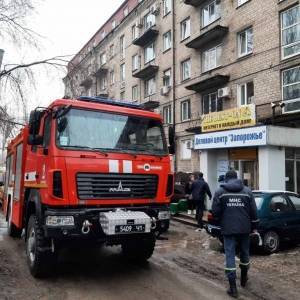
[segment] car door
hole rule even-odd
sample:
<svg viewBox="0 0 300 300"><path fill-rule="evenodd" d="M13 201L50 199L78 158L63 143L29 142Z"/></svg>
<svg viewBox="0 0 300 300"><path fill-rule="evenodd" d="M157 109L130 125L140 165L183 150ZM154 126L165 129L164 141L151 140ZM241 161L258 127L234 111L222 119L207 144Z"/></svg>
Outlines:
<svg viewBox="0 0 300 300"><path fill-rule="evenodd" d="M291 238L292 234L296 227L293 223L293 215L294 209L286 197L282 194L275 194L277 195L273 195L270 201L269 205L271 220L270 219L271 223L270 225L274 229L280 234L281 238Z"/></svg>
<svg viewBox="0 0 300 300"><path fill-rule="evenodd" d="M295 238L298 240L300 240L300 196L296 194L289 194L287 195L289 199L294 207L295 210L294 211L293 223L295 227L295 234L296 234Z"/></svg>

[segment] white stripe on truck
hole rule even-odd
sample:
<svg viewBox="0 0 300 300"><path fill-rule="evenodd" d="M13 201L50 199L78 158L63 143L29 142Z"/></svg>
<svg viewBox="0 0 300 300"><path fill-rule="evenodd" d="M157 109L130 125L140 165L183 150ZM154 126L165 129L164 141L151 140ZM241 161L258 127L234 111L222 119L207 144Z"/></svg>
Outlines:
<svg viewBox="0 0 300 300"><path fill-rule="evenodd" d="M124 160L123 163L123 173L132 173L132 161Z"/></svg>
<svg viewBox="0 0 300 300"><path fill-rule="evenodd" d="M119 173L119 161L117 160L109 160L109 172L112 173Z"/></svg>

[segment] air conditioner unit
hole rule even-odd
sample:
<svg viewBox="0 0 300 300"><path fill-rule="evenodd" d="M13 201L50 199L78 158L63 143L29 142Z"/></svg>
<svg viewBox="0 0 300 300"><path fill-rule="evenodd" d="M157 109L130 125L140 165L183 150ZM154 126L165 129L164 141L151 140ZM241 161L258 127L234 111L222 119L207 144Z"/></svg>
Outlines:
<svg viewBox="0 0 300 300"><path fill-rule="evenodd" d="M141 18L140 17L139 21L137 21L135 25L137 26L135 27L142 28L143 28L143 19Z"/></svg>
<svg viewBox="0 0 300 300"><path fill-rule="evenodd" d="M170 87L168 86L163 86L160 91L160 93L162 96L167 95L170 91Z"/></svg>
<svg viewBox="0 0 300 300"><path fill-rule="evenodd" d="M229 87L225 87L225 88L218 89L218 98L226 98L230 97L230 89Z"/></svg>
<svg viewBox="0 0 300 300"><path fill-rule="evenodd" d="M125 88L125 81L123 81L122 83L121 81L120 87L121 89Z"/></svg>
<svg viewBox="0 0 300 300"><path fill-rule="evenodd" d="M194 149L194 140L189 140L188 142L187 140L186 147L186 148L190 150Z"/></svg>
<svg viewBox="0 0 300 300"><path fill-rule="evenodd" d="M150 9L151 14L155 15L155 16L159 15L160 9L159 10L159 5L156 3L152 5Z"/></svg>

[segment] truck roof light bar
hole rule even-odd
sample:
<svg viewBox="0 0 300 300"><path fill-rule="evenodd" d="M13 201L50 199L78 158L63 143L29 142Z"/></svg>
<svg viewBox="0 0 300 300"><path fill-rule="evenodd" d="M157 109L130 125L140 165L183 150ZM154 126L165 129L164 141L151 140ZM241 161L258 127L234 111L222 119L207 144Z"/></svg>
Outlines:
<svg viewBox="0 0 300 300"><path fill-rule="evenodd" d="M136 109L145 110L153 110L153 107L148 107L142 104L142 105L137 104L132 102L126 101L119 101L121 100L116 101L112 99L103 97L95 96L96 97L81 96L76 100L82 101L98 103L107 104L111 105L124 107Z"/></svg>

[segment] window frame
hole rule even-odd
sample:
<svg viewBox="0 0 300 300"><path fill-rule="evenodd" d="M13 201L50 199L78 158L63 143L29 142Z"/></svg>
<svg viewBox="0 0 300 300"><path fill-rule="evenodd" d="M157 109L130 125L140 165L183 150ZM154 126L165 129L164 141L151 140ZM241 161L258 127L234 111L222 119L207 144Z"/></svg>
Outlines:
<svg viewBox="0 0 300 300"><path fill-rule="evenodd" d="M202 115L207 115L216 112L222 111L224 110L223 105L223 100L218 98L218 92L216 89L216 91L204 94L201 95L202 100L201 102L202 108L201 106L202 111ZM209 97L209 110L206 114L204 111L204 97L207 96ZM214 95L216 96L215 101L216 101L215 106L216 106L216 110L214 111L211 110L212 106L212 100L211 96ZM218 110L218 102L221 102L222 104L222 109L220 110Z"/></svg>
<svg viewBox="0 0 300 300"><path fill-rule="evenodd" d="M120 82L125 82L126 78L126 76L125 63L122 63L120 66Z"/></svg>
<svg viewBox="0 0 300 300"><path fill-rule="evenodd" d="M164 124L172 124L172 106L170 103L169 105L163 106L163 120Z"/></svg>
<svg viewBox="0 0 300 300"><path fill-rule="evenodd" d="M180 151L180 156L181 160L191 160L192 158L192 153L191 149L188 149L187 146L184 147L186 148L183 148L183 144L184 145L187 145L188 142L191 142L191 139L183 139L185 140L181 140L180 143L181 148ZM188 150L188 154L189 153L187 157L183 155L184 153L183 149L184 151L185 149Z"/></svg>
<svg viewBox="0 0 300 300"><path fill-rule="evenodd" d="M248 90L248 84L251 83L253 84L253 96L252 96L254 99L254 81L252 80L248 80L248 81L238 84L237 85L237 94L238 104L241 108L241 106L245 106L250 104L254 104L254 101L249 102L251 103L246 103L242 104L241 99L242 101L242 97L241 89L242 91L242 86L245 86L245 99L247 102L248 96L247 98Z"/></svg>
<svg viewBox="0 0 300 300"><path fill-rule="evenodd" d="M221 60L223 49L222 44L219 44L202 52L201 57L201 69L202 73L205 73L215 69L223 65ZM209 68L210 69L205 69L203 68L207 65L203 62L205 61L204 57L206 53L210 52L214 51L215 51L215 64L214 66ZM217 52L219 48L220 50L220 61L218 64L218 54Z"/></svg>
<svg viewBox="0 0 300 300"><path fill-rule="evenodd" d="M125 44L125 35L122 35L120 38L120 58L123 59L125 58L125 47L126 49Z"/></svg>
<svg viewBox="0 0 300 300"><path fill-rule="evenodd" d="M171 68L167 69L163 72L163 86L171 87L172 85L171 78L172 80L172 73ZM164 84L166 83L166 78L170 78L168 79L169 83L168 85ZM169 71L169 75L167 74Z"/></svg>
<svg viewBox="0 0 300 300"><path fill-rule="evenodd" d="M172 10L172 1L170 0L163 0L162 7L163 5L163 17L167 16ZM169 5L166 5L167 4Z"/></svg>
<svg viewBox="0 0 300 300"><path fill-rule="evenodd" d="M182 122L189 121L191 118L191 104L190 99L185 99L187 100L181 101L180 105L181 119ZM187 115L184 115L184 106L187 105L187 109L186 111Z"/></svg>
<svg viewBox="0 0 300 300"><path fill-rule="evenodd" d="M155 44L156 43L152 42L150 43L144 47L144 64L147 64L154 60L155 60L156 56L155 51ZM153 49L153 57L150 59L146 60L147 58L147 54L146 56L147 50L150 46L154 46L152 47Z"/></svg>
<svg viewBox="0 0 300 300"><path fill-rule="evenodd" d="M172 34L171 30L168 31L163 34L163 52L165 52L171 49L172 47ZM166 41L169 41L169 45L166 45ZM167 46L169 47L166 47Z"/></svg>
<svg viewBox="0 0 300 300"><path fill-rule="evenodd" d="M191 36L191 19L192 18L188 17L186 18L180 22L180 35L181 41L183 41L187 39ZM187 37L185 34L183 37L183 24L187 22L188 20L189 26L188 28L189 30Z"/></svg>
<svg viewBox="0 0 300 300"><path fill-rule="evenodd" d="M133 87L132 85L132 100L135 101L139 100L139 88L138 90L139 86L138 85L134 85ZM136 91L136 95L135 96L137 97L134 97L134 91Z"/></svg>
<svg viewBox="0 0 300 300"><path fill-rule="evenodd" d="M139 70L140 66L139 60L139 56L136 52L136 54L132 56L132 72L137 71L135 70Z"/></svg>
<svg viewBox="0 0 300 300"><path fill-rule="evenodd" d="M145 81L145 98L155 95L156 93L157 86L156 85L156 80L155 76L154 76L146 80ZM153 87L154 85L154 91L151 92L153 93L148 93L149 91L149 84L152 79L154 83Z"/></svg>
<svg viewBox="0 0 300 300"><path fill-rule="evenodd" d="M207 4L202 7L200 12L201 16L201 28L204 28L210 25L215 22L221 18L221 10L220 12L221 6L221 1L219 0L212 0L207 3ZM214 19L210 19L208 23L204 24L204 10L205 8L209 8L213 3L215 7L215 17ZM218 15L216 8L218 6ZM217 4L218 1L218 5Z"/></svg>
<svg viewBox="0 0 300 300"><path fill-rule="evenodd" d="M296 23L285 28L283 28L283 14L297 7L300 11L300 5L299 3L281 12L280 13L280 22L281 40L281 59L284 60L295 56L300 55L300 41L292 43L288 45L283 46L283 34L284 30L287 30L293 27L299 25L300 27L300 21ZM299 52L295 53L290 55L284 56L284 48L293 46L299 44Z"/></svg>
<svg viewBox="0 0 300 300"><path fill-rule="evenodd" d="M186 59L181 62L181 81L183 82L190 79L191 78L192 68L191 70L192 65L191 63L191 59L190 57ZM184 64L186 63L189 62L189 76L185 78L184 75Z"/></svg>
<svg viewBox="0 0 300 300"><path fill-rule="evenodd" d="M250 26L240 31L237 35L237 43L238 57L240 58L253 54L254 44L254 39L253 28L254 27ZM241 52L241 36L244 32L246 34L245 36L246 42L245 40L246 46L247 51L244 53ZM248 31L251 30L252 32L252 46L251 51L248 51L248 38L249 34Z"/></svg>

